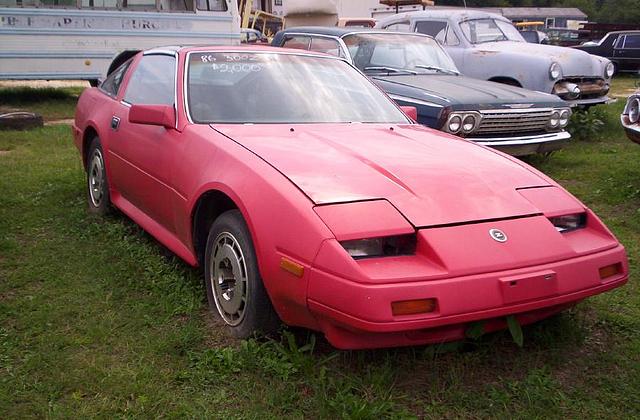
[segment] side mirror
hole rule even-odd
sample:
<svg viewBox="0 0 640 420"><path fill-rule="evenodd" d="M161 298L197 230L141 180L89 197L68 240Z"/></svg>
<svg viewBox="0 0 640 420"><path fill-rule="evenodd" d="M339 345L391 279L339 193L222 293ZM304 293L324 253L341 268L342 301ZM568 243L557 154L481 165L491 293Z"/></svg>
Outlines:
<svg viewBox="0 0 640 420"><path fill-rule="evenodd" d="M400 106L401 110L414 121L417 122L418 116L417 112L417 108L414 106Z"/></svg>
<svg viewBox="0 0 640 420"><path fill-rule="evenodd" d="M129 122L133 123L160 126L167 128L174 128L176 123L176 116L173 106L165 105L137 105L133 104L129 111Z"/></svg>

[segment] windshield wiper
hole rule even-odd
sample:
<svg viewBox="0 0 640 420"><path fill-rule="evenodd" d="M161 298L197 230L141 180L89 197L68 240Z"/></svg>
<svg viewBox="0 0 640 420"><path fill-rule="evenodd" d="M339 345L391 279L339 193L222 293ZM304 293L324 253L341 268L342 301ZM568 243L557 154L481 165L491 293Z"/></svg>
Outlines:
<svg viewBox="0 0 640 420"><path fill-rule="evenodd" d="M439 67L433 66L416 64L414 67L422 69L431 70L447 74L454 74L458 76L459 72L445 69Z"/></svg>
<svg viewBox="0 0 640 420"><path fill-rule="evenodd" d="M391 67L381 66L373 66L371 67L366 67L365 66L364 71L385 71L389 73L406 73L414 75L418 75L418 72L410 70L404 69L400 69Z"/></svg>

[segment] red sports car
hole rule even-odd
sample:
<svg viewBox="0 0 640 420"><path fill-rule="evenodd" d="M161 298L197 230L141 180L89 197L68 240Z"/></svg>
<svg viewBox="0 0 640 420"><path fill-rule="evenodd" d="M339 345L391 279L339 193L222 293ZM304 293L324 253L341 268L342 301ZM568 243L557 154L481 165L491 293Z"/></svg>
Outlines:
<svg viewBox="0 0 640 420"><path fill-rule="evenodd" d="M272 330L281 322L321 331L335 347L349 349L422 344L461 339L470 322L484 320L485 332L505 327L505 316L514 315L524 325L558 312L587 297L612 289L628 281L628 264L624 248L593 212L546 176L518 160L467 141L416 124L381 91L345 60L310 52L262 47L192 47L155 49L139 53L110 73L100 87L86 90L79 99L73 133L87 171L88 206L91 212L104 215L112 204L191 265L203 265L209 304L238 338Z"/></svg>

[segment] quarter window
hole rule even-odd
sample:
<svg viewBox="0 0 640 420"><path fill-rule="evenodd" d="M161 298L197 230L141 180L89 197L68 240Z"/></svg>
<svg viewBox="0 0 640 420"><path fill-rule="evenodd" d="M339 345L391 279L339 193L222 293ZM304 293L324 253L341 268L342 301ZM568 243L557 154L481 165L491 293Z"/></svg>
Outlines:
<svg viewBox="0 0 640 420"><path fill-rule="evenodd" d="M617 40L616 39L614 43L614 47L615 49L619 49L623 48L625 37L624 35L620 36L619 36Z"/></svg>
<svg viewBox="0 0 640 420"><path fill-rule="evenodd" d="M117 96L120 86L128 68L130 64L131 60L128 60L119 67L108 76L100 86L100 89L112 96Z"/></svg>
<svg viewBox="0 0 640 420"><path fill-rule="evenodd" d="M446 34L445 45L450 46L456 46L460 44L460 41L458 37L455 33L451 28L452 27L448 26Z"/></svg>
<svg viewBox="0 0 640 420"><path fill-rule="evenodd" d="M124 98L125 101L132 104L143 104L174 105L175 87L175 59L173 56L161 55L149 55L143 57L134 71L128 84Z"/></svg>

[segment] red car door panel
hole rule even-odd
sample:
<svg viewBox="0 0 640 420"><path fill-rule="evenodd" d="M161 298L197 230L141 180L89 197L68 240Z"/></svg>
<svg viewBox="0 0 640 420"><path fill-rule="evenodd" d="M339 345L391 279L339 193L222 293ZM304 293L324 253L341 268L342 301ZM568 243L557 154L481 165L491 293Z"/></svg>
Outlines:
<svg viewBox="0 0 640 420"><path fill-rule="evenodd" d="M172 185L172 174L175 162L176 148L179 144L179 132L172 128L129 122L130 103L141 104L175 104L175 57L166 55L153 55L142 57L133 70L125 89L124 100L114 105L110 131L109 152L112 186L124 199L171 232L175 232L174 213L174 201L179 199Z"/></svg>

